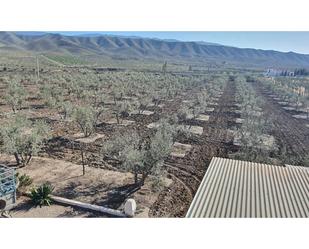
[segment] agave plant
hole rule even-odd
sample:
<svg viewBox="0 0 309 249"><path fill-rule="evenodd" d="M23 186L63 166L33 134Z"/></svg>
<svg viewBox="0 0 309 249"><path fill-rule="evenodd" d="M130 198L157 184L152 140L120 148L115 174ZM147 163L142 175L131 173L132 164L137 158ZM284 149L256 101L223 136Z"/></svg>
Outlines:
<svg viewBox="0 0 309 249"><path fill-rule="evenodd" d="M52 192L54 188L49 184L48 183L44 183L44 184L36 188L33 188L30 193L30 197L34 205L42 207L43 206L50 206L52 202L50 195Z"/></svg>

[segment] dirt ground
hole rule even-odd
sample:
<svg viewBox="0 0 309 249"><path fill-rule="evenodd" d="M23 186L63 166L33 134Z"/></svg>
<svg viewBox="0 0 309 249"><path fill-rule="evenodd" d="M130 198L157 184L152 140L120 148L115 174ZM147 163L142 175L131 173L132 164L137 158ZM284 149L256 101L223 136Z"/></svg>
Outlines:
<svg viewBox="0 0 309 249"><path fill-rule="evenodd" d="M34 207L31 203L28 198L20 197L17 202L17 206L8 213L13 218L72 218L77 218L100 217L109 217L98 212L87 211L83 209L69 206L61 205L54 203L50 206Z"/></svg>
<svg viewBox="0 0 309 249"><path fill-rule="evenodd" d="M210 107L214 108L213 112L211 113L207 122L192 121L204 128L201 136L196 136L190 139L182 138L178 138L179 143L191 144L193 148L184 158L170 158L165 161L165 166L169 174L174 181L171 185L161 192L157 200L152 207L150 213L151 217L184 217L192 201L202 179L206 171L210 161L213 156L227 157L228 153L236 149L231 143L231 138L226 130L233 125L235 118L233 112L230 112L234 104L235 86L233 82L229 82L217 103ZM168 105L169 110L164 110L171 113L177 109L179 101L177 99Z"/></svg>
<svg viewBox="0 0 309 249"><path fill-rule="evenodd" d="M154 191L152 187L152 183L151 178L147 180L142 188L136 192L129 194L134 187L133 183L134 179L132 174L90 167L86 167L86 173L83 177L82 166L69 162L48 158L34 157L29 165L18 170L21 174L25 173L29 175L33 178L33 185L39 185L46 182L51 183L54 188L53 194L59 196L84 202L99 205L116 209L121 209L126 198L134 198L137 204L137 213L136 217L148 217L148 212L151 206L158 197L158 192ZM35 215L34 217L58 217L65 213L69 213L87 216L91 215L91 212L79 211L75 211L75 208L56 205L50 207L38 208L28 208L32 206L26 203L26 199L22 198L18 205L12 212L16 217L24 216L31 217ZM1 162L7 162L12 161L11 157L0 155ZM166 187L173 182L169 179L165 179L164 183ZM37 210L38 214L34 214ZM99 214L93 214L96 216Z"/></svg>
<svg viewBox="0 0 309 249"><path fill-rule="evenodd" d="M306 120L293 118L294 112L291 110L287 110L283 108L277 101L267 94L268 90L265 89L262 85L254 84L253 85L257 93L262 97L265 102L264 106L263 111L272 117L275 128L272 132L272 134L275 138L279 146L282 151L283 156L285 156L288 163L296 165L301 164L304 157L309 155L309 136L308 121Z"/></svg>

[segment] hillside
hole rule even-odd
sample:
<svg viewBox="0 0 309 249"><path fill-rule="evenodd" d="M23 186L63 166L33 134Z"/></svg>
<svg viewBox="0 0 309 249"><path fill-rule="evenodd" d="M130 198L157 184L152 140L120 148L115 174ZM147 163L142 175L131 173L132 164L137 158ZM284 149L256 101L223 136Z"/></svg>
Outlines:
<svg viewBox="0 0 309 249"><path fill-rule="evenodd" d="M291 52L287 53L269 50L264 50L245 48L240 48L225 46L217 44L210 44L203 42L186 42L133 37L122 37L104 35L98 36L67 36L56 34L40 33L36 35L28 35L24 32L19 33L7 32L0 32L0 43L3 48L43 53L61 53L75 55L96 55L108 56L112 58L133 59L180 60L202 62L207 61L226 62L232 64L265 67L309 67L309 55L305 55Z"/></svg>

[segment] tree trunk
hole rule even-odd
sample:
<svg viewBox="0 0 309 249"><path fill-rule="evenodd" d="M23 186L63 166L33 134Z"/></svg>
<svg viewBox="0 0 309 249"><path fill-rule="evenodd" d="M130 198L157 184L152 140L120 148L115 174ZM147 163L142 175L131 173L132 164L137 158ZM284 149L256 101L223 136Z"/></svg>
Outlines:
<svg viewBox="0 0 309 249"><path fill-rule="evenodd" d="M28 164L32 158L32 155L29 155L28 159L26 160L26 164Z"/></svg>
<svg viewBox="0 0 309 249"><path fill-rule="evenodd" d="M17 165L20 165L20 159L17 153L14 153L14 155Z"/></svg>
<svg viewBox="0 0 309 249"><path fill-rule="evenodd" d="M143 186L145 182L146 177L147 179L148 173L142 173L142 177L139 184L141 186Z"/></svg>

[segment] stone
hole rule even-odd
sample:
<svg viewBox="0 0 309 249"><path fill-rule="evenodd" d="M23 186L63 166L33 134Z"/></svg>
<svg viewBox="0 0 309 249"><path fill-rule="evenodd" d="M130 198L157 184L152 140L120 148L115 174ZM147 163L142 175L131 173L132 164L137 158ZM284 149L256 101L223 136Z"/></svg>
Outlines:
<svg viewBox="0 0 309 249"><path fill-rule="evenodd" d="M188 144L184 144L176 142L175 142L173 146L173 149L170 155L174 157L178 157L182 158L185 157L186 154L191 150L192 146L193 145Z"/></svg>
<svg viewBox="0 0 309 249"><path fill-rule="evenodd" d="M134 217L136 210L136 203L134 199L129 199L125 202L124 209L124 213L129 217Z"/></svg>
<svg viewBox="0 0 309 249"><path fill-rule="evenodd" d="M209 116L207 115L202 114L198 115L198 117L196 119L196 120L201 121L208 121L209 120Z"/></svg>
<svg viewBox="0 0 309 249"><path fill-rule="evenodd" d="M87 144L92 143L94 143L96 140L104 138L105 136L104 134L100 134L96 133L97 134L94 134L88 137L78 137L75 141Z"/></svg>
<svg viewBox="0 0 309 249"><path fill-rule="evenodd" d="M160 124L159 122L153 122L155 123L151 123L147 125L147 128L152 129L153 128L157 128L161 125Z"/></svg>
<svg viewBox="0 0 309 249"><path fill-rule="evenodd" d="M190 114L186 117L189 119L192 119L200 121L208 121L209 120L209 116L208 115L200 114L195 118L194 117L192 114Z"/></svg>
<svg viewBox="0 0 309 249"><path fill-rule="evenodd" d="M215 108L211 107L207 107L205 110L205 112L213 112Z"/></svg>
<svg viewBox="0 0 309 249"><path fill-rule="evenodd" d="M149 107L155 107L156 105L153 103L152 103L147 106ZM157 105L158 106L156 107L163 108L164 106L164 104L161 104Z"/></svg>
<svg viewBox="0 0 309 249"><path fill-rule="evenodd" d="M292 107L284 107L282 108L288 111L292 111L297 109L293 107Z"/></svg>
<svg viewBox="0 0 309 249"><path fill-rule="evenodd" d="M118 124L117 123L117 119L115 118L113 118L105 122L106 123L111 125L116 124L116 125L127 126L132 124L136 122L132 120L130 120L120 119L120 123Z"/></svg>
<svg viewBox="0 0 309 249"><path fill-rule="evenodd" d="M284 106L288 105L288 102L284 101L279 101L278 104Z"/></svg>
<svg viewBox="0 0 309 249"><path fill-rule="evenodd" d="M304 115L298 114L300 115L293 115L294 118L299 119L304 119L304 120L308 119L309 121L308 115L306 114L302 114Z"/></svg>
<svg viewBox="0 0 309 249"><path fill-rule="evenodd" d="M202 135L203 133L203 127L199 126L191 126L191 127L187 125L186 126L184 125L180 125L179 124L178 129L181 129L189 131L191 133L198 135Z"/></svg>
<svg viewBox="0 0 309 249"><path fill-rule="evenodd" d="M155 113L152 111L144 110L140 112L136 110L137 111L134 111L130 114L140 115L144 115L149 116Z"/></svg>
<svg viewBox="0 0 309 249"><path fill-rule="evenodd" d="M238 124L242 124L244 121L244 119L238 118L236 118L235 122Z"/></svg>

